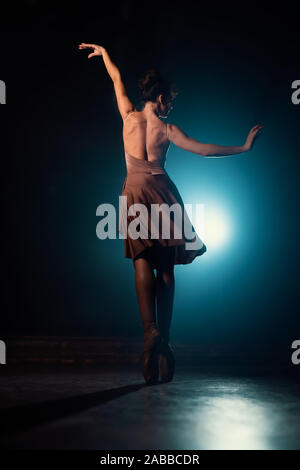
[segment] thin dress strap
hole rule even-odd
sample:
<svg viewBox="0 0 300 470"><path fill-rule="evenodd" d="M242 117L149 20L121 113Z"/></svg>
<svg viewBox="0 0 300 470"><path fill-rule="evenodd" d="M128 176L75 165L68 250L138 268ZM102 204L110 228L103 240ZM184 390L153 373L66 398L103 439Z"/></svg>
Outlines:
<svg viewBox="0 0 300 470"><path fill-rule="evenodd" d="M125 121L128 117L130 115L135 111L130 111L125 118L124 121L125 123Z"/></svg>
<svg viewBox="0 0 300 470"><path fill-rule="evenodd" d="M168 123L166 123L166 134L168 139L169 139L168 134Z"/></svg>

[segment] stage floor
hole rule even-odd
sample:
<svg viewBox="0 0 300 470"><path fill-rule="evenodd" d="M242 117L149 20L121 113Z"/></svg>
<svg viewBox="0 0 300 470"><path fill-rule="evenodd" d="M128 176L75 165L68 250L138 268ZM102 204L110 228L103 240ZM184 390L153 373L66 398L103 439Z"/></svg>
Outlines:
<svg viewBox="0 0 300 470"><path fill-rule="evenodd" d="M173 382L146 386L138 365L121 366L35 365L5 365L1 367L0 390L1 449L92 449L99 450L134 449L151 450L208 449L300 449L300 365L283 374L261 367L231 367L211 366L191 367L177 366Z"/></svg>

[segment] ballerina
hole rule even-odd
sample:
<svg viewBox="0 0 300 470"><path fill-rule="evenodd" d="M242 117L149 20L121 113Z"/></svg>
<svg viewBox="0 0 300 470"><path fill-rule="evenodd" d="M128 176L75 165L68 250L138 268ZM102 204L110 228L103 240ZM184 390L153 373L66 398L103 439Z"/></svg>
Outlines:
<svg viewBox="0 0 300 470"><path fill-rule="evenodd" d="M250 151L259 132L265 126L258 124L251 128L244 144L240 146L225 146L201 142L189 136L175 124L164 123L160 118L164 119L168 116L177 93L176 85L164 78L156 68L149 69L138 81L145 107L139 112L128 96L118 67L114 64L105 48L95 44L80 43L79 49L94 49L87 57L102 56L106 69L113 82L119 112L123 120L123 141L127 173L122 190L122 195L127 196L127 206L142 202L147 208L152 204L167 204L170 208L174 203L179 205L185 214L183 201L175 184L164 169L167 153L171 142L181 148L203 157L224 157ZM161 382L168 382L173 379L175 368L174 350L170 342L170 329L173 309L175 285L174 268L175 264L189 264L198 256L203 255L208 249L195 233L192 241L200 242L197 248L187 249L186 245L187 239L184 233L181 238L174 238L175 225L174 220L170 218L171 238L133 238L129 236L124 239L125 257L132 259L135 273L135 285L139 309L144 332L144 349L140 362L146 385L157 383L160 377ZM134 218L127 213L121 221L127 227ZM185 215L185 221L193 229L190 219ZM122 232L120 223L118 230Z"/></svg>

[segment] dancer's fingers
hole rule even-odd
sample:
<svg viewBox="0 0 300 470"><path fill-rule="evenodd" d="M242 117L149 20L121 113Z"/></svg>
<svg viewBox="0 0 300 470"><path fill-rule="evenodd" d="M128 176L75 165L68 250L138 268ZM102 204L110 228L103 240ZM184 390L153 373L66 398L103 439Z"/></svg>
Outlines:
<svg viewBox="0 0 300 470"><path fill-rule="evenodd" d="M89 44L83 43L86 47L94 48L98 47L94 44Z"/></svg>
<svg viewBox="0 0 300 470"><path fill-rule="evenodd" d="M255 132L259 130L265 126L258 124L254 126L251 130L251 132Z"/></svg>
<svg viewBox="0 0 300 470"><path fill-rule="evenodd" d="M82 48L93 48L96 46L92 44L81 43L80 46Z"/></svg>

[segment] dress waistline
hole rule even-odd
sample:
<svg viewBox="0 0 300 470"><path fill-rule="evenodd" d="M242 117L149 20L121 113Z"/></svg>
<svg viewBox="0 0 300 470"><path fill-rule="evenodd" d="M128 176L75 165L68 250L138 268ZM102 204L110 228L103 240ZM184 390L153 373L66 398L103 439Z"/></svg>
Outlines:
<svg viewBox="0 0 300 470"><path fill-rule="evenodd" d="M143 173L155 175L158 174L167 174L165 170L160 162L153 162L136 158L125 152L127 175L138 173Z"/></svg>

